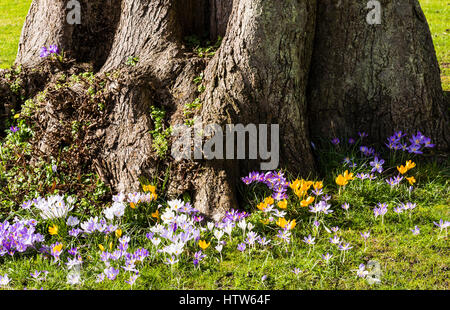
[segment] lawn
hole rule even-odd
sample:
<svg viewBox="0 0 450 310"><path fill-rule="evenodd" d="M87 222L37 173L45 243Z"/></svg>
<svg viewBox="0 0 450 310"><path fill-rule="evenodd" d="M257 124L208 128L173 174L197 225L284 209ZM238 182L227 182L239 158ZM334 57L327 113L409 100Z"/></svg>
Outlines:
<svg viewBox="0 0 450 310"><path fill-rule="evenodd" d="M31 0L0 0L0 68L6 68L12 65L16 57L21 30L31 2Z"/></svg>

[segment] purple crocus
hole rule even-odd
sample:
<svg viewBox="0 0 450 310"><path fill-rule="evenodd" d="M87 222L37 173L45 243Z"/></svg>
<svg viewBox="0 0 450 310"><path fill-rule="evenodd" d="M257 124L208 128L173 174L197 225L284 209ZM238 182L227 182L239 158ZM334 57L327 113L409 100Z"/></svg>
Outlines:
<svg viewBox="0 0 450 310"><path fill-rule="evenodd" d="M329 261L333 256L334 255L330 254L327 252L326 254L322 254L322 257L325 262L328 263Z"/></svg>
<svg viewBox="0 0 450 310"><path fill-rule="evenodd" d="M315 238L310 235L307 236L309 237L304 237L303 242L307 243L305 244L314 245L315 243Z"/></svg>
<svg viewBox="0 0 450 310"><path fill-rule="evenodd" d="M383 170L383 164L386 162L382 159L377 158L379 157L375 157L374 160L369 163L373 168L372 168L371 172L376 172L381 173Z"/></svg>
<svg viewBox="0 0 450 310"><path fill-rule="evenodd" d="M45 58L49 56L50 54L49 50L45 47L42 47L41 49L40 56L41 58Z"/></svg>
<svg viewBox="0 0 450 310"><path fill-rule="evenodd" d="M410 145L407 149L409 153L419 154L423 154L424 153L420 150L421 146L420 144L414 144Z"/></svg>
<svg viewBox="0 0 450 310"><path fill-rule="evenodd" d="M400 183L403 179L403 177L399 175L393 178L387 179L385 180L391 187L399 185Z"/></svg>
<svg viewBox="0 0 450 310"><path fill-rule="evenodd" d="M55 55L59 54L59 49L57 45L50 45L48 49L48 52L51 54L57 54Z"/></svg>
<svg viewBox="0 0 450 310"><path fill-rule="evenodd" d="M339 137L338 139L337 137L331 140L331 142L332 144L337 145L340 143Z"/></svg>
<svg viewBox="0 0 450 310"><path fill-rule="evenodd" d="M364 132L358 132L358 134L362 140L364 137L368 137L368 134Z"/></svg>
<svg viewBox="0 0 450 310"><path fill-rule="evenodd" d="M237 248L239 251L244 252L246 248L246 244L244 243L239 243Z"/></svg>
<svg viewBox="0 0 450 310"><path fill-rule="evenodd" d="M426 137L423 140L423 146L427 148L432 148L436 145L431 143L431 139Z"/></svg>
<svg viewBox="0 0 450 310"><path fill-rule="evenodd" d="M10 130L12 133L16 133L19 129L18 127L12 126L11 125Z"/></svg>
<svg viewBox="0 0 450 310"><path fill-rule="evenodd" d="M119 269L116 269L112 267L111 267L104 269L104 273L109 280L115 280L115 279L119 273Z"/></svg>

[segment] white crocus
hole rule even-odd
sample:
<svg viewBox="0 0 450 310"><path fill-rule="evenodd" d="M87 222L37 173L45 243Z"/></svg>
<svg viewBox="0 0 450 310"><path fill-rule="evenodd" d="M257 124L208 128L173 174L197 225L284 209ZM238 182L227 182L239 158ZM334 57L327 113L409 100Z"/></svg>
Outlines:
<svg viewBox="0 0 450 310"><path fill-rule="evenodd" d="M36 204L36 208L40 210L42 214L40 214L43 219L50 219L65 218L68 214L68 212L72 210L74 206L73 204L75 200L70 198L70 202L65 203L63 196L57 195L48 197L47 199L39 199Z"/></svg>
<svg viewBox="0 0 450 310"><path fill-rule="evenodd" d="M244 218L243 220L242 220L239 222L238 222L237 226L242 229L242 230L245 234L246 227L247 229L247 224Z"/></svg>

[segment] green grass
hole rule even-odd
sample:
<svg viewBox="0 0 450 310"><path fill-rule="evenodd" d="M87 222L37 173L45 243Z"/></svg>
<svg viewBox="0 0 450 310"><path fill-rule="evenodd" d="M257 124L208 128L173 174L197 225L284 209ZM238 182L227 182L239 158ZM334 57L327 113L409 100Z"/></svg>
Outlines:
<svg viewBox="0 0 450 310"><path fill-rule="evenodd" d="M441 78L444 90L450 91L450 1L446 0L420 0L420 2L428 21L432 35L437 55L441 70Z"/></svg>
<svg viewBox="0 0 450 310"><path fill-rule="evenodd" d="M21 30L31 2L31 0L0 0L0 68L7 68L12 65L16 57Z"/></svg>

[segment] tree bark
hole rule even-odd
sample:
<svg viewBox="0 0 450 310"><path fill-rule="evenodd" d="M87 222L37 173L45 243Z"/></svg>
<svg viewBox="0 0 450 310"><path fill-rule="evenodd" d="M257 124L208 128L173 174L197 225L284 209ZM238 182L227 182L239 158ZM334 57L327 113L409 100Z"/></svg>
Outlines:
<svg viewBox="0 0 450 310"><path fill-rule="evenodd" d="M440 149L448 149L450 139L449 134L448 115L444 103L443 92L441 87L439 67L427 21L417 0L390 0L380 1L382 12L381 24L369 24L365 19L370 10L366 8L366 1L358 1L348 0L336 1L318 0L316 36L308 92L310 127L312 136L327 138L355 136L359 130L367 132L372 142L384 143L397 129L414 133L418 130L431 137Z"/></svg>

